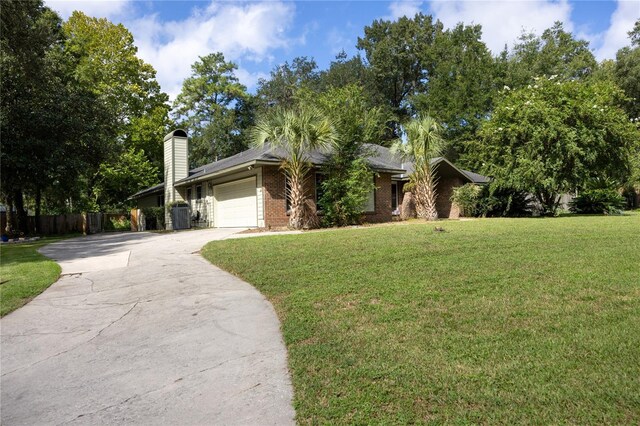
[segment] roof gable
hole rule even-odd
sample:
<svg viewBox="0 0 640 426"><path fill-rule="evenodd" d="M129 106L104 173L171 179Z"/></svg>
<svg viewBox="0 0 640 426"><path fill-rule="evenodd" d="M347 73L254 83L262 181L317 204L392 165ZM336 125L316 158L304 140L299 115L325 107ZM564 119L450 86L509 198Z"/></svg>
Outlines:
<svg viewBox="0 0 640 426"><path fill-rule="evenodd" d="M185 185L191 182L204 180L211 176L220 174L246 166L257 164L280 164L283 158L287 157L286 151L280 148L276 148L267 143L260 147L253 147L235 155L190 170L187 177L175 182L176 185ZM389 148L373 144L364 144L364 153L368 163L374 171L394 174L395 179L406 179L413 171L413 162L405 160L398 154L393 153ZM452 170L468 182L479 184L488 183L490 179L478 174L460 169L443 157L438 157L431 160L431 164L436 165L443 162L447 164L447 168ZM316 150L309 153L309 161L318 166L325 164L332 150ZM131 198L137 198L157 192L164 188L164 183L135 193Z"/></svg>

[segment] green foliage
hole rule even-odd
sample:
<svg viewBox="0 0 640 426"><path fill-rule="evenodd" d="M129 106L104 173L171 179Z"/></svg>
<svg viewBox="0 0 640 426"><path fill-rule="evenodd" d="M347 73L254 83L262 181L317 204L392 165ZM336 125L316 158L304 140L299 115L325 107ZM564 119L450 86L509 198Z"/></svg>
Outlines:
<svg viewBox="0 0 640 426"><path fill-rule="evenodd" d="M570 210L575 213L584 214L620 214L625 206L625 199L615 189L607 188L598 188L594 189L587 189L581 192L570 204Z"/></svg>
<svg viewBox="0 0 640 426"><path fill-rule="evenodd" d="M169 118L168 96L161 91L154 68L139 58L132 34L123 24L114 24L106 19L90 17L76 10L63 26L66 37L65 50L74 58L76 63L73 75L78 85L90 91L104 103L104 111L108 116L107 126L116 134L99 138L97 134L93 136L102 146L94 150L94 156L87 168L87 187L81 192L88 193L93 201L106 199L106 205L98 201L98 208L105 209L114 204L116 199L122 196L122 191L113 191L105 197L103 182L97 182L101 167L118 161L131 149L142 153L159 171L162 166L162 140L172 124ZM147 175L143 175L138 179L131 174L132 186L141 186L145 184ZM123 202L130 193L116 202ZM103 193L99 194L94 193L94 188ZM115 184L107 184L111 189Z"/></svg>
<svg viewBox="0 0 640 426"><path fill-rule="evenodd" d="M454 189L450 199L454 203L459 207L461 216L468 217L473 216L477 213L478 202L482 188L472 183L468 183Z"/></svg>
<svg viewBox="0 0 640 426"><path fill-rule="evenodd" d="M628 115L638 121L640 121L640 18L636 23L635 30L630 32L629 35L632 41L632 46L622 48L617 52L614 73L614 78L619 87L624 90L628 98L624 105Z"/></svg>
<svg viewBox="0 0 640 426"><path fill-rule="evenodd" d="M324 213L323 219L325 226L344 226L360 222L365 203L374 186L372 172L364 158L368 152L365 143L377 143L385 132L388 116L379 108L370 108L363 87L354 83L340 87L332 87L319 95L303 90L297 95L303 103L315 105L331 120L335 134L335 141L323 167L325 177L322 183L323 195L319 203Z"/></svg>
<svg viewBox="0 0 640 426"><path fill-rule="evenodd" d="M117 209L131 206L131 202L127 203L127 198L140 190L153 185L157 183L158 170L146 157L143 151L136 151L129 149L119 156L115 162L104 162L99 166L98 175L94 185L93 192L95 195L95 201L97 206L107 206Z"/></svg>
<svg viewBox="0 0 640 426"><path fill-rule="evenodd" d="M531 85L519 90L504 90L490 119L483 125L475 153L479 164L486 163L483 168L484 174L494 177L500 186L531 193L541 205L543 214L554 214L558 206L560 194L572 191L585 185L591 179L609 178L624 182L629 179L631 172L631 157L640 139L640 132L619 106L626 97L614 84L606 81L602 82L557 81L553 78L540 78Z"/></svg>
<svg viewBox="0 0 640 426"><path fill-rule="evenodd" d="M497 92L494 74L494 63L490 51L481 39L482 31L480 25L465 25L460 23L456 27L437 33L433 46L433 55L438 59L432 64L426 64L429 70L426 90L422 91L411 98L414 109L420 113L436 115L443 124L445 138L447 142L446 157L453 161L466 152L466 141L472 138L492 107L492 101Z"/></svg>
<svg viewBox="0 0 640 426"><path fill-rule="evenodd" d="M336 55L334 60L330 64L328 69L320 72L319 77L319 84L322 93L331 88L340 88L351 85L365 85L369 83L368 72L369 72L360 55L356 55L349 59L345 51L343 50ZM367 95L370 95L369 91L370 87L366 87Z"/></svg>
<svg viewBox="0 0 640 426"><path fill-rule="evenodd" d="M225 61L223 54L218 52L201 57L191 67L193 74L183 82L183 87L174 104L175 119L190 132L189 156L191 168L211 162L218 158L228 157L244 150L247 146L245 131L248 127L242 116L250 115L246 108L249 97L245 87L239 81L235 74L237 67L235 63Z"/></svg>
<svg viewBox="0 0 640 426"><path fill-rule="evenodd" d="M524 217L531 216L533 211L532 203L529 194L524 191L501 186L493 182L490 184L482 187L477 199L476 210L476 215L484 217Z"/></svg>
<svg viewBox="0 0 640 426"><path fill-rule="evenodd" d="M336 136L331 121L317 108L303 103L289 109L285 109L278 107L259 119L252 131L252 137L254 145L260 147L269 142L271 147L279 151L282 161L281 167L289 183L289 188L286 195L291 207L291 212L289 218L290 226L295 229L317 226L317 219L316 212L309 207L304 189L304 183L312 166L309 157L310 152L317 150L327 150L335 144Z"/></svg>
<svg viewBox="0 0 640 426"><path fill-rule="evenodd" d="M0 286L0 316L4 316L26 304L56 281L60 277L61 269L57 263L40 254L37 250L47 244L63 239L62 237L48 237L32 242L2 245L0 252L0 274L2 282Z"/></svg>
<svg viewBox="0 0 640 426"><path fill-rule="evenodd" d="M75 79L76 59L68 52L60 18L39 1L6 1L0 9L3 29L0 38L0 55L2 67L2 92L0 114L2 136L0 154L2 163L1 176L3 202L8 205L14 205L18 211L19 227L24 228L24 203L32 203L38 216L44 201L59 206L78 205L77 200L86 194L85 176L95 172L94 166L110 153L107 141L116 136L110 126L110 118L105 101L86 87L77 84Z"/></svg>
<svg viewBox="0 0 640 426"><path fill-rule="evenodd" d="M106 221L104 223L104 230L107 231L117 231L115 232L130 231L131 229L131 220L124 216L119 217L111 217Z"/></svg>
<svg viewBox="0 0 640 426"><path fill-rule="evenodd" d="M515 89L531 84L534 77L548 77L555 76L561 80L579 80L587 78L597 67L597 63L589 47L588 41L575 39L571 33L565 31L562 22L555 22L553 26L543 32L542 36L539 37L531 33L523 33L515 45L509 59L507 73L504 77L504 84Z"/></svg>
<svg viewBox="0 0 640 426"><path fill-rule="evenodd" d="M165 228L165 211L164 207L149 207L141 209L146 221L146 230L155 229L160 230Z"/></svg>
<svg viewBox="0 0 640 426"><path fill-rule="evenodd" d="M434 22L431 16L420 13L413 18L401 17L397 21L375 20L371 25L364 28L364 37L358 38L357 48L363 51L369 65L369 76L371 83L379 97L379 105L387 105L395 116L393 126L394 131L393 138L400 135L400 124L407 120L413 113L409 98L417 94L425 92L435 59L433 45L437 36L443 29L442 23L438 21Z"/></svg>
<svg viewBox="0 0 640 426"><path fill-rule="evenodd" d="M269 79L260 79L258 82L257 96L260 103L261 114L265 114L267 109L274 106L282 108L289 108L297 102L296 95L299 90L306 89L315 91L319 82L319 75L316 62L312 59L305 57L295 57L290 65L287 61L281 65L277 66L271 71Z"/></svg>
<svg viewBox="0 0 640 426"><path fill-rule="evenodd" d="M346 226L360 223L364 212L363 208L371 192L375 187L370 168L365 160L361 158L355 158L343 168L338 169L336 165L330 163L325 167L329 172L328 178L322 181L323 197L318 201L324 215L322 219L325 226Z"/></svg>
<svg viewBox="0 0 640 426"><path fill-rule="evenodd" d="M338 144L336 148L341 155L356 158L364 144L379 144L382 137L388 132L387 124L391 118L381 107L371 107L364 89L360 84L349 84L341 87L332 87L319 94L307 89L302 89L295 94L298 101L318 109L330 119L335 131Z"/></svg>
<svg viewBox="0 0 640 426"><path fill-rule="evenodd" d="M417 176L424 170L431 169L430 163L433 158L440 156L444 148L445 143L441 135L442 129L436 120L430 116L423 116L409 122L405 127L407 138L406 142L399 140L394 143L392 150L414 161L414 173L417 172Z"/></svg>
<svg viewBox="0 0 640 426"><path fill-rule="evenodd" d="M67 38L66 47L70 54L77 58L77 66L74 73L78 83L88 88L98 95L103 97L114 120L113 125L118 127L119 136L125 136L127 123L133 118L141 116L168 101L168 96L160 91L160 87L155 78L155 69L137 57L137 51L132 34L121 24L114 24L104 18L90 17L76 10L63 26Z"/></svg>
<svg viewBox="0 0 640 426"><path fill-rule="evenodd" d="M157 168L159 175L157 180L162 180L162 171L164 166L163 137L177 126L169 116L170 107L166 104L160 104L148 111L144 115L133 117L128 126L129 131L124 145L131 149L144 152L150 163Z"/></svg>
<svg viewBox="0 0 640 426"><path fill-rule="evenodd" d="M440 156L445 146L445 142L442 136L442 128L435 119L429 116L424 116L411 120L405 127L407 138L406 142L399 140L392 146L392 152L396 152L413 161L412 179L415 184L413 193L418 217L429 220L437 220L436 197L437 199L436 187L437 179L436 175L437 163L432 165L432 159Z"/></svg>
<svg viewBox="0 0 640 426"><path fill-rule="evenodd" d="M24 201L34 207L37 216L43 208L51 212L79 211L88 208L108 208L125 200L131 193L121 196L119 182L107 183L102 179L105 170L128 154L125 145L134 146L139 152L147 146L152 146L157 160L167 111L166 99L155 79L155 71L137 57L131 34L121 25L115 25L104 19L91 18L77 11L62 25L59 17L37 1L3 2L2 13L3 32L2 49L3 78L2 83L2 181L7 203L21 205ZM130 174L130 184L146 185L146 175Z"/></svg>

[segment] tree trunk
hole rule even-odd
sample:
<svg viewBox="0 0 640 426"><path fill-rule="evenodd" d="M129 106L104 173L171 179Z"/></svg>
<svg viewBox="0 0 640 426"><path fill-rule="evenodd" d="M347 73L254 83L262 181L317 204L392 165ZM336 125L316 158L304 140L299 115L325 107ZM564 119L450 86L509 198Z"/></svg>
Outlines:
<svg viewBox="0 0 640 426"><path fill-rule="evenodd" d="M430 170L427 174L425 193L426 195L425 211L426 209L426 219L430 221L438 219L438 215L436 207L436 202L437 194L435 186L436 186L436 181L434 178L433 174Z"/></svg>
<svg viewBox="0 0 640 426"><path fill-rule="evenodd" d="M406 220L412 218L417 218L416 206L413 193L411 192L405 192L402 203L401 208L401 220Z"/></svg>
<svg viewBox="0 0 640 426"><path fill-rule="evenodd" d="M421 172L416 180L415 193L415 200L417 215L420 218L428 220L436 220L438 217L436 206L436 201L437 195L435 187L436 183L432 170L427 169Z"/></svg>
<svg viewBox="0 0 640 426"><path fill-rule="evenodd" d="M27 226L27 214L24 208L24 203L23 194L21 189L17 189L14 194L14 200L16 211L16 229L19 233L24 234L28 233Z"/></svg>
<svg viewBox="0 0 640 426"><path fill-rule="evenodd" d="M13 211L14 207L13 198L10 194L5 197L6 215L6 225L4 231L9 237L12 237L14 232L13 224L14 220L14 215Z"/></svg>
<svg viewBox="0 0 640 426"><path fill-rule="evenodd" d="M303 221L304 195L303 180L298 172L294 171L287 174L287 178L289 179L289 192L285 195L289 197L290 205L290 209L289 226L294 229L303 229Z"/></svg>
<svg viewBox="0 0 640 426"><path fill-rule="evenodd" d="M40 234L41 230L40 222L41 210L41 204L42 198L41 189L37 187L35 197L35 232L36 234Z"/></svg>
<svg viewBox="0 0 640 426"><path fill-rule="evenodd" d="M286 173L289 184L289 193L285 195L289 196L290 208L289 226L294 229L304 229L317 228L319 225L319 220L317 214L317 209L314 202L306 197L304 190L306 175L305 171L294 170L290 170Z"/></svg>

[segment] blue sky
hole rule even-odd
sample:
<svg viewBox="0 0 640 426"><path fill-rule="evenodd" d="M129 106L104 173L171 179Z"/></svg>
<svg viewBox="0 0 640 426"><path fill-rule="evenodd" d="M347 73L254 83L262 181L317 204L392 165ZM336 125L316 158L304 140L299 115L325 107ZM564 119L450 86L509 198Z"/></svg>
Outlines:
<svg viewBox="0 0 640 426"><path fill-rule="evenodd" d="M299 56L313 57L321 68L325 68L342 48L350 55L356 53L355 45L365 26L377 19L396 19L401 16L412 16L417 12L432 14L450 28L458 22L482 24L483 39L495 54L506 44L511 46L523 29L539 34L558 20L564 22L566 29L589 41L593 52L599 60L613 58L618 49L629 44L627 33L640 16L640 0L596 1L544 0L490 1L486 0L384 1L293 1L275 0L258 2L224 1L78 0L46 0L46 4L59 12L65 18L77 9L91 16L105 17L113 22L122 23L134 34L140 57L155 67L160 85L173 99L180 90L182 82L190 73L190 65L199 57L215 51L222 51L227 59L238 63L237 76L253 92L260 77L267 77L274 66Z"/></svg>

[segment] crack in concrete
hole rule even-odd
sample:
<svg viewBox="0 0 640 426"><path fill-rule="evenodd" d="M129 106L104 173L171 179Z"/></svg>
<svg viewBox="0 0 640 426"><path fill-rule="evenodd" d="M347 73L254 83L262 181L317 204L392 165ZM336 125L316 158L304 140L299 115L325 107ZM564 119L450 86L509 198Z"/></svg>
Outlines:
<svg viewBox="0 0 640 426"><path fill-rule="evenodd" d="M140 394L135 394L117 403L107 406L95 411L86 413L79 414L75 418L58 424L58 426L72 423L84 417L95 415L99 413L116 407L125 404L134 399L141 398L156 392L159 392L170 386L174 385L186 378L194 376L220 367L225 364L245 358L261 354L277 351L278 350L269 350L267 351L257 351L238 357L223 361L213 366L183 376L159 387ZM236 396L240 394L248 391L261 385L260 382L245 389L243 389L233 394L232 396Z"/></svg>
<svg viewBox="0 0 640 426"><path fill-rule="evenodd" d="M239 391L231 395L231 397L234 397L243 393L251 390L261 385L260 381L259 383Z"/></svg>
<svg viewBox="0 0 640 426"><path fill-rule="evenodd" d="M91 329L84 329L82 330L63 331L59 332L39 332L20 334L1 334L0 337L24 337L40 335L51 335L70 334L79 333L83 334L91 331Z"/></svg>
<svg viewBox="0 0 640 426"><path fill-rule="evenodd" d="M104 331L112 326L116 323L118 322L128 315L140 302L141 301L138 301L133 304L133 306L117 319L113 321L108 325L100 330L96 335L86 342L84 343L88 343L92 341L101 335Z"/></svg>
<svg viewBox="0 0 640 426"><path fill-rule="evenodd" d="M58 424L57 426L59 426L72 423L76 421L81 418L88 416L92 416L106 410L125 404L132 399L136 398L137 397L141 395L136 394L122 401L100 409L93 412L86 413L80 414L73 419Z"/></svg>
<svg viewBox="0 0 640 426"><path fill-rule="evenodd" d="M101 335L103 331L110 327L116 323L121 320L133 310L140 302L138 301L126 312L121 316L117 319L113 321L106 326L99 330L97 334L88 340L70 348L35 362L29 365L18 368L5 373L0 376L0 378L18 371L33 367L39 364L48 360L59 356L72 351L84 345L89 343Z"/></svg>
<svg viewBox="0 0 640 426"><path fill-rule="evenodd" d="M132 400L144 397L153 393L161 391L185 379L220 367L225 364L245 358L261 354L277 351L278 350L269 350L267 351L255 351L249 354L248 354L223 361L215 365L180 377L166 384L143 393L135 394L119 402L100 409L95 411L81 414L72 419L59 424L57 425L59 426L72 423L84 417L92 416L127 403ZM231 396L235 396L248 391L261 385L261 382L241 390Z"/></svg>
<svg viewBox="0 0 640 426"><path fill-rule="evenodd" d="M260 354L264 354L278 351L276 348L271 350L263 351L257 351L241 356L225 360L213 366L200 370L197 372L189 374L182 378L189 377L209 371L217 368L225 364L242 359L256 355Z"/></svg>

